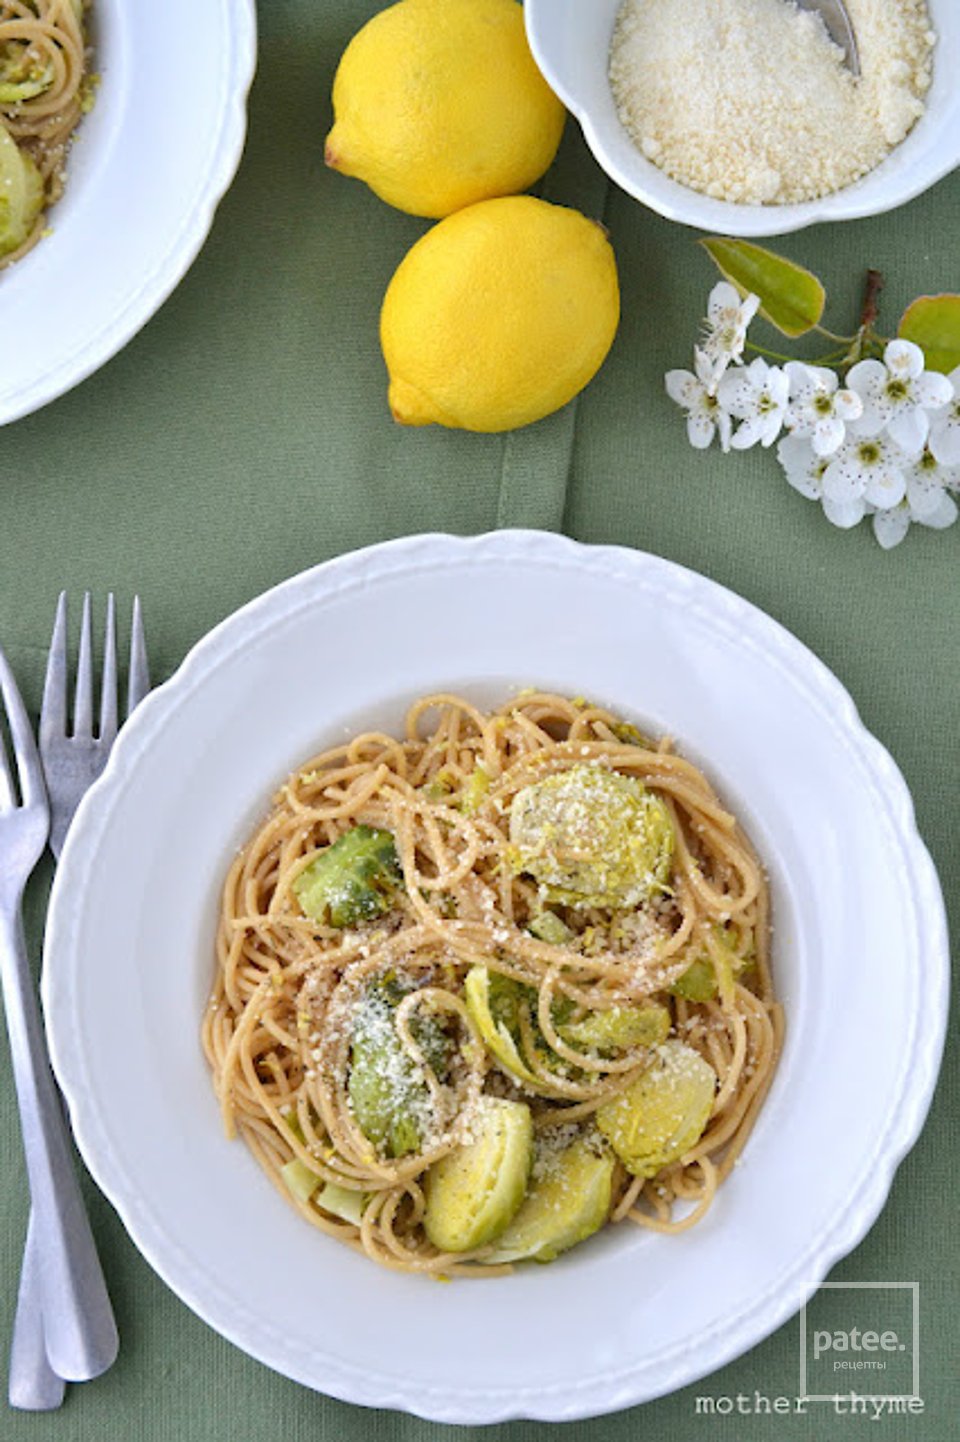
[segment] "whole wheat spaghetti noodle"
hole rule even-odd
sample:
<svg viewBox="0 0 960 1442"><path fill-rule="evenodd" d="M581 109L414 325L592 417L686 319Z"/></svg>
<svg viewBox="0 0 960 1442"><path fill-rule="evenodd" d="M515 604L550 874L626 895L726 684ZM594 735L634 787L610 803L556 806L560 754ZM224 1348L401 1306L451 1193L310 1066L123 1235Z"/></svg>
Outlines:
<svg viewBox="0 0 960 1442"><path fill-rule="evenodd" d="M13 249L0 255L0 269L21 258L42 236L47 208L61 196L65 181L65 158L71 139L90 97L84 19L86 0L0 0L0 123L39 172L43 196L42 206L26 238Z"/></svg>
<svg viewBox="0 0 960 1442"><path fill-rule="evenodd" d="M663 740L654 743L601 707L551 694L524 692L489 715L455 695L426 696L409 710L404 737L361 734L308 761L277 793L273 810L232 864L223 890L216 981L201 1033L227 1132L240 1134L278 1188L308 1221L389 1267L443 1275L495 1273L496 1245L445 1251L429 1240L431 1168L476 1144L477 1118L492 1097L528 1106L538 1158L584 1137L611 1179L604 1218L678 1233L700 1220L743 1149L774 1073L784 1024L770 981L768 885L750 843L700 771ZM640 1167L617 1129L616 1116L666 1059L689 1058L710 1084L703 1115L688 1138L657 1137ZM333 845L362 847L372 837L395 853L395 877L367 917L310 913L317 865ZM639 900L614 865L617 816L594 814L593 798L609 796L611 806L654 807L663 834L656 872L641 878ZM513 1004L511 1031L496 1039L477 1007L480 983ZM362 1044L375 1046L375 1129L358 1083ZM607 1027L639 1016L664 1020L658 1037L618 1039ZM604 856L559 844L572 816L588 841L593 827L606 839ZM527 833L545 806L556 808L529 848ZM348 900L365 894L354 877Z"/></svg>

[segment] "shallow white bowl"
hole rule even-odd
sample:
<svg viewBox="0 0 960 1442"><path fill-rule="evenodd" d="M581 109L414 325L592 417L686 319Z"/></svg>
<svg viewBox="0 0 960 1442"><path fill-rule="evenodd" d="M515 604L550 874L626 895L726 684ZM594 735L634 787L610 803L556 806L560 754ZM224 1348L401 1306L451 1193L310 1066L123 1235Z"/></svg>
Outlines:
<svg viewBox="0 0 960 1442"><path fill-rule="evenodd" d="M0 273L0 314L5 341L0 350L0 424L10 422L47 404L96 370L133 337L183 277L208 233L216 205L236 171L245 137L245 98L254 71L256 44L254 0L163 0L163 4L95 0L92 19L94 45L93 70L102 77L94 108L83 120L69 156L66 194L49 213L51 232L19 262Z"/></svg>
<svg viewBox="0 0 960 1442"><path fill-rule="evenodd" d="M468 539L426 535L375 547L329 562L276 588L217 627L133 717L75 819L56 879L47 934L42 994L54 1062L83 1156L143 1253L172 1288L220 1333L283 1374L338 1397L460 1424L523 1416L564 1421L627 1406L687 1384L749 1348L797 1311L832 1264L861 1238L883 1205L895 1166L919 1132L937 1075L946 1018L947 947L942 898L903 780L886 751L864 731L849 695L814 656L768 617L716 584L653 556L523 531ZM612 1227L549 1266L529 1266L508 1277L443 1285L389 1272L311 1229L281 1199L242 1143L225 1141L197 1033L214 972L214 929L223 874L280 780L310 753L362 727L399 727L407 701L430 690L457 688L488 704L529 683L592 696L675 738L706 768L768 862L774 895L774 970L787 1015L787 1048L745 1155L701 1225L677 1237Z"/></svg>
<svg viewBox="0 0 960 1442"><path fill-rule="evenodd" d="M912 199L960 164L960 88L955 81L960 65L960 7L955 0L927 0L938 42L934 55L934 76L926 111L906 139L871 173L842 191L808 203L777 206L743 205L712 199L671 179L641 154L619 121L608 78L608 54L614 22L622 0L524 0L527 29L533 53L548 82L582 126L587 143L601 166L623 190L665 217L718 234L747 237L788 233L817 222L856 219L888 211Z"/></svg>

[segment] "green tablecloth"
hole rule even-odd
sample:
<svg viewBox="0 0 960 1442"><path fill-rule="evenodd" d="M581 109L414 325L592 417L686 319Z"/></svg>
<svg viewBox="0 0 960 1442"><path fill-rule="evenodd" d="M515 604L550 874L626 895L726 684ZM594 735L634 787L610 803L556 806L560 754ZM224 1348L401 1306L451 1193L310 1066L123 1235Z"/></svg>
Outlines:
<svg viewBox="0 0 960 1442"><path fill-rule="evenodd" d="M680 416L662 395L663 370L685 363L713 273L691 235L649 213L605 182L571 124L544 193L605 219L621 266L624 318L612 353L592 387L564 413L508 438L396 429L385 408L385 379L376 338L379 301L394 265L425 224L388 209L362 187L323 169L332 70L348 37L376 6L368 1L265 0L247 154L200 258L176 293L125 351L69 396L0 433L0 635L34 708L58 588L142 594L155 675L165 677L206 629L264 588L331 555L388 537L429 528L469 533L507 524L561 529L582 540L629 543L691 566L738 591L782 621L834 668L907 777L958 928L960 715L960 527L943 535L916 529L896 552L882 554L866 528L842 534L786 485L770 455L756 451L726 461L688 448ZM60 1415L0 1414L2 1438L153 1442L251 1438L409 1441L439 1437L444 1429L396 1414L364 1412L302 1389L249 1360L192 1316L143 1263L106 1201L87 1190L124 1344L117 1365L101 1380L72 1390ZM697 1416L695 1397L795 1396L799 1388L799 1319L723 1371L675 1396L576 1429L589 1442L643 1437L752 1438L863 1436L946 1438L952 1426L947 1394L957 1355L954 1125L960 1098L955 1054L949 1054L926 1132L899 1172L882 1218L834 1276L845 1280L920 1281L922 1416L903 1421L843 1420L813 1407L809 1416ZM908 207L875 221L816 229L784 240L782 249L822 273L832 297L835 328L853 329L864 267L886 271L885 311L892 320L916 293L959 288L960 173ZM0 1097L0 1350L7 1351L26 1208L26 1187L11 1087ZM533 1442L548 1429L520 1422L493 1432ZM38 942L43 900L40 886L31 894L31 936ZM857 1128L838 1096L838 1125Z"/></svg>

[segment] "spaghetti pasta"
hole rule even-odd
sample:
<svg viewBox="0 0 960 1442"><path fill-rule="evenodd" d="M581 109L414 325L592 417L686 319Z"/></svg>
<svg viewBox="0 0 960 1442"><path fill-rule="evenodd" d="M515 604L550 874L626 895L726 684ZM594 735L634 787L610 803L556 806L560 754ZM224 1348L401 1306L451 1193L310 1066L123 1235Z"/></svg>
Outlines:
<svg viewBox="0 0 960 1442"><path fill-rule="evenodd" d="M24 256L42 236L47 208L61 196L65 182L65 160L68 147L86 104L88 88L84 0L0 0L0 123L38 174L43 198L24 238L0 255L0 269Z"/></svg>
<svg viewBox="0 0 960 1442"><path fill-rule="evenodd" d="M476 1143L477 1110L494 1097L529 1107L538 1155L581 1137L608 1163L611 1182L603 1219L677 1233L701 1219L744 1146L774 1073L784 1025L769 970L768 887L752 847L699 770L664 739L655 744L601 706L531 690L487 715L457 695L425 696L409 710L403 739L369 731L315 757L285 782L269 815L231 865L223 891L215 985L201 1032L228 1135L239 1132L274 1183L311 1223L389 1267L445 1275L496 1273L496 1245L444 1251L429 1238L432 1168ZM710 1082L701 1121L653 1140L651 1113L638 1119L647 1150L641 1164L617 1130L617 1118L639 1084L676 1061ZM334 857L351 849L364 856L367 891L354 878L324 910L315 904ZM491 1021L480 1003L495 992L512 1006ZM626 879L620 860L642 855L643 865ZM639 875L646 894L638 901L631 891ZM642 1034L660 1015L663 1032Z"/></svg>

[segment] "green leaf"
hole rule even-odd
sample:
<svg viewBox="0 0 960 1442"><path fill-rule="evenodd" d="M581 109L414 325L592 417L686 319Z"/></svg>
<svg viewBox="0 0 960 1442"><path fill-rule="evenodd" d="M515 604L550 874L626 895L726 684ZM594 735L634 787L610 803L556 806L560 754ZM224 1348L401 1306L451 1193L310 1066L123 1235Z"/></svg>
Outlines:
<svg viewBox="0 0 960 1442"><path fill-rule="evenodd" d="M760 313L787 337L796 338L808 332L820 322L825 302L825 290L819 279L806 269L760 246L745 241L711 236L700 241L711 256L724 276L744 295L752 292L761 299Z"/></svg>
<svg viewBox="0 0 960 1442"><path fill-rule="evenodd" d="M898 330L899 337L914 342L923 349L928 369L948 374L960 364L960 295L947 293L935 296L923 296L914 301L903 314Z"/></svg>

